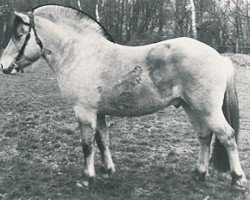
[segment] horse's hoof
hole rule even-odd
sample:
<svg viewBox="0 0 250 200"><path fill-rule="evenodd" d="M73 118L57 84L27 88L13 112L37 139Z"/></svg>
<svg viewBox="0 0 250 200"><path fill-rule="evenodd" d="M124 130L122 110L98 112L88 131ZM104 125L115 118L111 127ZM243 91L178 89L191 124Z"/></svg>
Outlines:
<svg viewBox="0 0 250 200"><path fill-rule="evenodd" d="M110 175L106 173L102 175L102 177L105 181L106 180L110 178Z"/></svg>
<svg viewBox="0 0 250 200"><path fill-rule="evenodd" d="M81 189L86 190L90 189L89 188L89 182L87 181L83 181L80 183L81 182L76 183L76 186Z"/></svg>
<svg viewBox="0 0 250 200"><path fill-rule="evenodd" d="M86 180L82 181L82 185L81 183L77 183L77 186L82 188L86 190L92 189L90 188L93 186L95 179L95 177L88 177L90 178L86 178Z"/></svg>
<svg viewBox="0 0 250 200"><path fill-rule="evenodd" d="M103 169L104 174L102 176L103 179L107 179L111 178L111 177L115 172L115 168L111 168L107 169Z"/></svg>
<svg viewBox="0 0 250 200"><path fill-rule="evenodd" d="M201 181L204 182L206 180L207 174L206 172L201 172L197 170L199 169L195 169L192 174L192 178L197 181Z"/></svg>
<svg viewBox="0 0 250 200"><path fill-rule="evenodd" d="M248 182L245 176L245 174L241 175L237 175L236 173L232 173L232 177L231 188L232 191L236 191L243 192L247 190L245 189L249 187Z"/></svg>
<svg viewBox="0 0 250 200"><path fill-rule="evenodd" d="M104 167L102 167L101 170L102 173L107 174L110 176L116 172L115 168L113 167L108 168Z"/></svg>
<svg viewBox="0 0 250 200"><path fill-rule="evenodd" d="M107 172L109 175L110 176L116 172L116 171L114 167L112 167L108 169L107 168Z"/></svg>
<svg viewBox="0 0 250 200"><path fill-rule="evenodd" d="M245 192L246 190L246 188L244 186L240 185L231 185L231 191L234 192Z"/></svg>
<svg viewBox="0 0 250 200"><path fill-rule="evenodd" d="M78 183L80 182L76 183L76 186L81 189L88 190L89 188L89 182L87 181L83 181L82 183Z"/></svg>

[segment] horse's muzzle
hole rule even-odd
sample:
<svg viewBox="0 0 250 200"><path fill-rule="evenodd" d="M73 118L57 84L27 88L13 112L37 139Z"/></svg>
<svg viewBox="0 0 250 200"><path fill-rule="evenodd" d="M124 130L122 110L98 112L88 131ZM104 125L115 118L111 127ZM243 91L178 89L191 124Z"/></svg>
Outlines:
<svg viewBox="0 0 250 200"><path fill-rule="evenodd" d="M8 69L4 69L2 70L4 74L10 74L11 72L12 71Z"/></svg>
<svg viewBox="0 0 250 200"><path fill-rule="evenodd" d="M1 63L1 67L4 74L14 74L19 70L15 69L18 68L17 63L16 62L12 62L10 66L9 67L4 69Z"/></svg>
<svg viewBox="0 0 250 200"><path fill-rule="evenodd" d="M12 69L10 68L6 68L4 69L2 68L3 73L6 74L11 74Z"/></svg>
<svg viewBox="0 0 250 200"><path fill-rule="evenodd" d="M11 70L9 70L9 68L4 69L2 64L0 64L1 66L1 71L5 74L9 74Z"/></svg>

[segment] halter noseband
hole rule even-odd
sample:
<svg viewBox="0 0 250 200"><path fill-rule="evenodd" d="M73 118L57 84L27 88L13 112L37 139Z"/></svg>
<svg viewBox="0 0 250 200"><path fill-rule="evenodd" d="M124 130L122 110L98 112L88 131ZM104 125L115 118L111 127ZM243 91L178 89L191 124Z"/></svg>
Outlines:
<svg viewBox="0 0 250 200"><path fill-rule="evenodd" d="M14 69L18 71L22 69L23 67L18 66L18 61L23 57L24 53L24 51L30 38L30 33L32 28L33 30L36 42L40 47L42 51L43 49L43 45L40 39L37 34L35 27L34 18L33 12L31 10L29 13L28 11L29 23L23 22L23 24L29 26L29 30L27 35L26 36L25 40L17 56L16 56L14 60L7 69L3 70L3 72L8 73L6 74L11 73L12 70Z"/></svg>

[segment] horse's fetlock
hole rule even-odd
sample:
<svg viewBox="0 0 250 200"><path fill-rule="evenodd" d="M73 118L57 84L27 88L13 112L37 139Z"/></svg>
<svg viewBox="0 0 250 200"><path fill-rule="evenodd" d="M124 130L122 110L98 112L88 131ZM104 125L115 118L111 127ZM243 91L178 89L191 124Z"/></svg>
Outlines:
<svg viewBox="0 0 250 200"><path fill-rule="evenodd" d="M88 169L84 169L83 172L83 177L86 181L87 180L92 177L95 177L95 172L90 173L92 172Z"/></svg>
<svg viewBox="0 0 250 200"><path fill-rule="evenodd" d="M247 184L247 180L245 175L244 172L242 174L238 174L234 171L232 172L231 173L232 178L231 187L234 191L235 190L245 191Z"/></svg>
<svg viewBox="0 0 250 200"><path fill-rule="evenodd" d="M246 180L245 174L244 173L240 174L239 174L234 171L231 172L232 179L232 183L234 183L240 180Z"/></svg>
<svg viewBox="0 0 250 200"><path fill-rule="evenodd" d="M193 176L195 180L200 181L205 181L208 174L208 172L206 171L200 171L200 170L196 168L193 172Z"/></svg>

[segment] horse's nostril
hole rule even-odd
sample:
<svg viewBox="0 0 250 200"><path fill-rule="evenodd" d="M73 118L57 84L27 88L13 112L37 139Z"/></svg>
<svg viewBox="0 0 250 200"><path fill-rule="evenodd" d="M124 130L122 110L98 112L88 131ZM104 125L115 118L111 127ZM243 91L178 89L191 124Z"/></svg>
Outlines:
<svg viewBox="0 0 250 200"><path fill-rule="evenodd" d="M7 68L6 70L6 68L4 69L2 64L0 64L1 65L1 69L4 74L9 74L10 72L11 71Z"/></svg>
<svg viewBox="0 0 250 200"><path fill-rule="evenodd" d="M3 71L3 73L7 74L7 72L5 68L4 70L2 63L0 65L0 71Z"/></svg>
<svg viewBox="0 0 250 200"><path fill-rule="evenodd" d="M3 73L5 74L9 74L9 70L7 69L2 69Z"/></svg>

